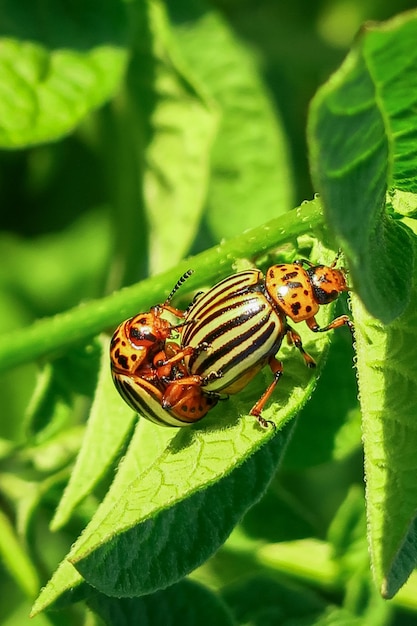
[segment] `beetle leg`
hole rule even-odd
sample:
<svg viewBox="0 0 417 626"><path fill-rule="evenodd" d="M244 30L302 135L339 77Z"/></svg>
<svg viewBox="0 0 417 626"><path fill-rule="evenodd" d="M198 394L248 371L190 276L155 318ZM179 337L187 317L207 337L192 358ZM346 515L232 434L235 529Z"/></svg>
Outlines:
<svg viewBox="0 0 417 626"><path fill-rule="evenodd" d="M301 259L296 259L294 262L294 264L299 265L301 266L306 265L310 267L314 267L315 264L309 260L304 258L299 258Z"/></svg>
<svg viewBox="0 0 417 626"><path fill-rule="evenodd" d="M307 367L312 368L316 367L316 363L312 357L305 351L303 347L301 338L299 334L292 328L289 325L287 328L287 339L290 344L295 346L300 352L303 357Z"/></svg>
<svg viewBox="0 0 417 626"><path fill-rule="evenodd" d="M260 415L256 415L258 416L255 416L258 423L261 427L265 429L270 427L271 426L275 431L276 429L276 424L271 420L267 420Z"/></svg>
<svg viewBox="0 0 417 626"><path fill-rule="evenodd" d="M155 366L158 367L170 365L171 366L183 360L185 356L189 356L195 353L195 348L189 346L184 348L180 348L171 356L162 361L155 363ZM175 343L170 345L176 345Z"/></svg>
<svg viewBox="0 0 417 626"><path fill-rule="evenodd" d="M317 265L308 259L302 258L294 261L294 264L301 265L306 265L310 267L315 267L315 265ZM333 261L329 267L334 268L342 254L342 251L339 249Z"/></svg>
<svg viewBox="0 0 417 626"><path fill-rule="evenodd" d="M170 409L176 406L181 400L188 401L191 399L197 400L205 406L213 406L217 401L219 397L217 394L208 392L209 393L204 392L202 386L204 383L205 379L197 375L190 375L190 376L173 380L169 382L163 396L162 405L164 409Z"/></svg>
<svg viewBox="0 0 417 626"><path fill-rule="evenodd" d="M166 347L169 345L173 354L168 356L165 360L155 365L159 366L172 365L181 361L188 356L197 355L201 352L210 349L210 344L206 342L203 342L196 347L188 346L181 348L177 344L170 342Z"/></svg>
<svg viewBox="0 0 417 626"><path fill-rule="evenodd" d="M198 386L203 388L210 382L219 379L224 375L220 372L212 371L208 375L204 377L197 375L191 375L182 377L177 379L170 382L170 385L175 385L182 386L186 385L191 386Z"/></svg>
<svg viewBox="0 0 417 626"><path fill-rule="evenodd" d="M275 356L271 356L267 362L270 367L274 376L273 381L269 385L261 397L252 408L249 414L255 416L261 426L266 427L271 424L275 427L275 424L271 421L262 418L261 413L266 403L271 396L283 372L283 367L282 362L276 359Z"/></svg>
<svg viewBox="0 0 417 626"><path fill-rule="evenodd" d="M333 329L340 327L344 325L348 326L348 327L353 337L354 333L354 325L352 321L348 315L341 315L324 327L320 327L314 317L306 320L308 327L314 332L326 332Z"/></svg>
<svg viewBox="0 0 417 626"><path fill-rule="evenodd" d="M164 409L170 410L177 414L186 422L192 423L197 421L204 417L210 409L214 407L218 400L217 396L213 394L205 394L199 386L184 384L184 381L175 381L170 383L164 393L161 404Z"/></svg>
<svg viewBox="0 0 417 626"><path fill-rule="evenodd" d="M184 397L185 392L189 393L193 388L199 391L197 387L201 387L201 379L197 376L192 376L185 378L171 381L168 385L163 395L162 406L165 409L170 409L176 405L180 399Z"/></svg>
<svg viewBox="0 0 417 626"><path fill-rule="evenodd" d="M196 323L197 320L193 319L188 319L190 320L184 320L184 321L177 324L171 326L171 331L178 331L182 329L186 326L189 326ZM186 314L187 310L183 313Z"/></svg>

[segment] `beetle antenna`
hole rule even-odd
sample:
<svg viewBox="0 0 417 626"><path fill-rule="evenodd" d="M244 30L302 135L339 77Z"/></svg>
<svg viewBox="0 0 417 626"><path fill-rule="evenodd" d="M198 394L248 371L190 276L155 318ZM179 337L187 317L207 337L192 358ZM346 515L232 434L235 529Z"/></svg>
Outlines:
<svg viewBox="0 0 417 626"><path fill-rule="evenodd" d="M190 269L189 269L180 277L165 301L164 305L165 304L168 304L171 300L177 291L194 272L194 270Z"/></svg>
<svg viewBox="0 0 417 626"><path fill-rule="evenodd" d="M341 248L339 248L333 261L331 265L329 266L332 268L334 268L341 257L343 253L342 252Z"/></svg>

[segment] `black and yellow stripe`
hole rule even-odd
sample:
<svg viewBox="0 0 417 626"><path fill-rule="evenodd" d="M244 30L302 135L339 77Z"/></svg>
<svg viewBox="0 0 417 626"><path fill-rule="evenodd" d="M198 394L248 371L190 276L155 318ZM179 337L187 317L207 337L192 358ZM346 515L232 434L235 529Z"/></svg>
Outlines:
<svg viewBox="0 0 417 626"><path fill-rule="evenodd" d="M154 385L145 379L141 378L136 382L132 377L121 374L113 375L113 380L117 390L124 400L132 409L152 422L159 425L166 426L179 427L191 425L193 422L181 419L162 407L162 401L163 393Z"/></svg>
<svg viewBox="0 0 417 626"><path fill-rule="evenodd" d="M286 333L286 317L278 308L273 306L265 293L263 274L258 270L247 270L228 277L200 296L187 312L186 322L181 335L181 345L197 348L207 343L208 348L198 351L186 360L189 371L204 378L214 372L221 376L206 383L203 389L212 392L236 393L265 364L269 357L277 352Z"/></svg>

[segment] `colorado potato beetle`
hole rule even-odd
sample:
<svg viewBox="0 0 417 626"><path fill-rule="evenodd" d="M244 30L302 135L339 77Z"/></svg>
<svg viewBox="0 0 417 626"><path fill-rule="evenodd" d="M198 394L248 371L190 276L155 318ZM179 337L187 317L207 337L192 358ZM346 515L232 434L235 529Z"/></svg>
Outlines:
<svg viewBox="0 0 417 626"><path fill-rule="evenodd" d="M320 306L334 301L341 293L349 290L343 270L334 268L338 258L329 266L316 265L306 260L271 266L265 276L258 270L247 270L228 277L215 285L195 301L187 311L181 333L181 345L184 350L184 364L191 375L198 375L204 382L203 390L228 395L239 392L267 363L275 377L250 412L264 427L268 424L260 414L284 371L282 363L275 357L285 336L301 353L308 367L315 367L315 361L303 348L300 335L288 324L287 317L296 323L304 321L313 332L325 332L346 324L353 333L353 324L347 315L340 316L324 327L320 327L315 318ZM203 343L209 347L205 350L196 349Z"/></svg>
<svg viewBox="0 0 417 626"><path fill-rule="evenodd" d="M177 317L185 317L183 312L171 306L170 301L179 288L191 274L191 270L182 275L163 304L152 307L149 312L138 314L121 323L115 330L110 343L111 373L135 376L136 375L158 374L155 370L155 358L161 350L165 350L165 341L171 337L174 330L178 327L162 317L163 311L168 311ZM168 374L165 365L165 376ZM162 372L158 372L163 376Z"/></svg>
<svg viewBox="0 0 417 626"><path fill-rule="evenodd" d="M190 376L184 364L183 358L188 352L171 340L174 334L185 322L174 325L161 316L165 309L179 318L184 318L184 313L170 305L170 300L192 271L190 271L180 278L164 303L153 307L146 313L141 313L121 323L115 331L110 344L111 373L116 389L131 408L155 423L170 426L182 426L191 424L203 418L217 402L218 396L203 389L206 380L198 376ZM200 351L194 348L189 351L193 353Z"/></svg>
<svg viewBox="0 0 417 626"><path fill-rule="evenodd" d="M218 394L203 391L201 377L189 377L182 360L171 368L170 379L160 377L155 370L150 377L148 370L145 375L129 375L113 372L113 380L116 387L122 397L131 408L149 420L159 425L179 427L193 424L203 418L216 404L218 400ZM170 359L174 345L176 350L180 348L175 344L167 343L167 352L161 351L158 356L162 359Z"/></svg>

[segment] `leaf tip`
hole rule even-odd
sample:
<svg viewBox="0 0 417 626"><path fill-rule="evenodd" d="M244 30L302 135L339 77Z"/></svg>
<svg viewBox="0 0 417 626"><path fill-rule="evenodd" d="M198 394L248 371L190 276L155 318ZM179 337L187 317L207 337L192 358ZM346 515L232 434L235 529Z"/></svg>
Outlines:
<svg viewBox="0 0 417 626"><path fill-rule="evenodd" d="M389 578L384 577L381 583L380 590L381 595L383 599L387 600L392 599L396 592L396 589L393 589L392 585L390 583Z"/></svg>

